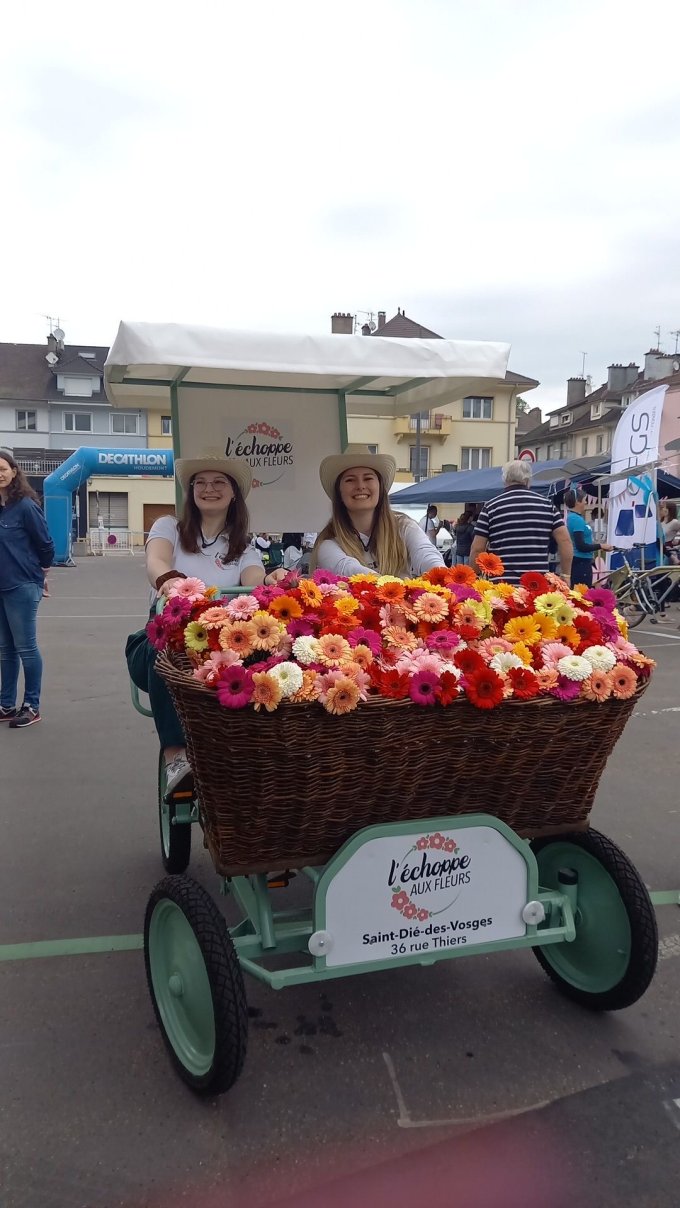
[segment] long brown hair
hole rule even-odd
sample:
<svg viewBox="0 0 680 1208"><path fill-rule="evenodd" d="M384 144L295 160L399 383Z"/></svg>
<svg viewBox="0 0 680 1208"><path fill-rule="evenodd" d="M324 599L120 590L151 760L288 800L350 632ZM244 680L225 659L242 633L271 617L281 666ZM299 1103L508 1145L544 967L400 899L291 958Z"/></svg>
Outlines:
<svg viewBox="0 0 680 1208"><path fill-rule="evenodd" d="M7 489L7 504L16 502L24 498L28 498L38 503L40 502L39 497L28 481L25 475L18 465L14 458L7 452L0 449L0 460L4 460L16 473L10 485Z"/></svg>
<svg viewBox="0 0 680 1208"><path fill-rule="evenodd" d="M234 495L227 508L225 521L222 531L228 535L228 547L221 560L225 565L238 559L246 549L248 532L250 525L248 510L242 493L236 481L230 475L225 475L233 489ZM180 517L178 521L178 530L181 548L188 553L199 553L199 543L201 536L201 514L194 498L194 476L190 481Z"/></svg>
<svg viewBox="0 0 680 1208"><path fill-rule="evenodd" d="M378 475L380 486L378 502L376 506L367 550L352 522L348 511L340 495L341 473L335 481L332 502L332 517L318 537L310 559L310 566L312 570L318 566L318 550L322 542L328 539L335 540L345 554L368 566L367 554L373 555L378 569L378 573L403 577L410 573L409 556L403 536L403 527L409 518L392 510L382 477Z"/></svg>

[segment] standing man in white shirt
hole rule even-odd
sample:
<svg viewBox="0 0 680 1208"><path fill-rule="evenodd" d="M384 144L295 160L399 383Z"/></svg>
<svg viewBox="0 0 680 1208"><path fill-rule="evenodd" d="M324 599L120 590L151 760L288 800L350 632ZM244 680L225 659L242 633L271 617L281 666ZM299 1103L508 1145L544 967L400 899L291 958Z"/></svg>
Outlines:
<svg viewBox="0 0 680 1208"><path fill-rule="evenodd" d="M436 539L440 526L438 519L438 510L436 505L428 505L425 517L420 522L420 526L429 538L433 544L436 544Z"/></svg>

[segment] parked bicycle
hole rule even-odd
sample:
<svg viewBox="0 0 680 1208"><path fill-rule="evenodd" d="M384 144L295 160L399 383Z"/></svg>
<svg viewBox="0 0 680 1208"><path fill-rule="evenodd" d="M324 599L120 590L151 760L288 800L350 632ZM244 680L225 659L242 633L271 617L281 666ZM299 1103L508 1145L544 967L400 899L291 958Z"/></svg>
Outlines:
<svg viewBox="0 0 680 1208"><path fill-rule="evenodd" d="M599 582L598 586L607 587L616 594L619 608L630 628L634 628L648 618L652 624L658 623L658 617L665 612L666 604L671 601L680 590L680 565L657 566L645 569L632 566L627 557L628 551L617 549L623 559L623 566L610 573L607 578Z"/></svg>

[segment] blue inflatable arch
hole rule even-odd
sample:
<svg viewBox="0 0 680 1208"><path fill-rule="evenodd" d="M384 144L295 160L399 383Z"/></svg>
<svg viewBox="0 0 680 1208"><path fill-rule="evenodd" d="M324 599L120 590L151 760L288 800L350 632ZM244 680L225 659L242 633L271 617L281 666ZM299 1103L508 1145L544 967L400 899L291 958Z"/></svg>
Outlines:
<svg viewBox="0 0 680 1208"><path fill-rule="evenodd" d="M72 536L72 495L89 478L96 475L136 475L172 477L174 473L174 455L171 449L100 449L81 446L61 466L44 480L44 509L48 528L55 545L54 565L67 565L72 562L71 554Z"/></svg>

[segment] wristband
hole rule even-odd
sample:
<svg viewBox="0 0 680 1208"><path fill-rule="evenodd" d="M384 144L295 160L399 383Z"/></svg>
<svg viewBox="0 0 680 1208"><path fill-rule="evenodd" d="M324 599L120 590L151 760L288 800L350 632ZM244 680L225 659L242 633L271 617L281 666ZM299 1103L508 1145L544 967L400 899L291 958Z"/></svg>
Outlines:
<svg viewBox="0 0 680 1208"><path fill-rule="evenodd" d="M157 577L155 584L156 590L159 590L163 583L173 578L178 578L185 579L187 576L183 573L173 569Z"/></svg>

